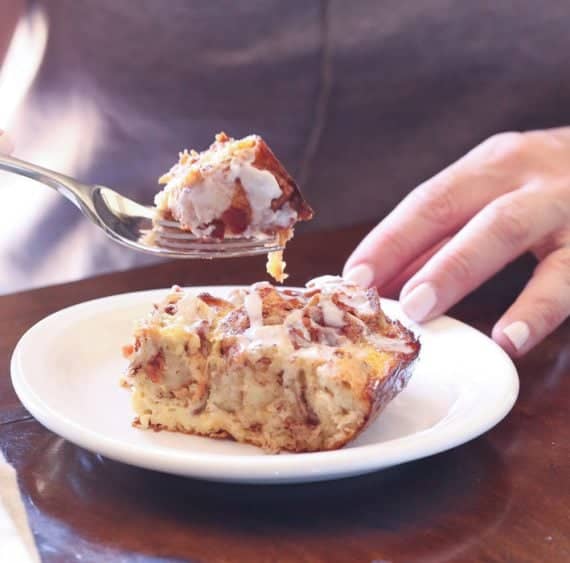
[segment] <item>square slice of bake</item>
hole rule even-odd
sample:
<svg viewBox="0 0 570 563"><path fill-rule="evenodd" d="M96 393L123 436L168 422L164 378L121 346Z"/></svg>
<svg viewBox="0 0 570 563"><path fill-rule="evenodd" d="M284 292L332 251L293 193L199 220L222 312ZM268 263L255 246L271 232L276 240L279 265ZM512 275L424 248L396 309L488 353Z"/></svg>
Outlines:
<svg viewBox="0 0 570 563"><path fill-rule="evenodd" d="M376 289L366 290L336 277L326 276L309 283L306 289L278 289L267 283L258 283L247 289L237 290L226 300L205 293L197 295L175 287L136 328L133 343L124 350L130 362L125 380L132 391L132 402L136 415L135 424L140 427L175 431L214 437L225 437L252 444L273 452L284 451L300 452L337 449L356 437L406 385L421 346L411 331L384 316Z"/></svg>

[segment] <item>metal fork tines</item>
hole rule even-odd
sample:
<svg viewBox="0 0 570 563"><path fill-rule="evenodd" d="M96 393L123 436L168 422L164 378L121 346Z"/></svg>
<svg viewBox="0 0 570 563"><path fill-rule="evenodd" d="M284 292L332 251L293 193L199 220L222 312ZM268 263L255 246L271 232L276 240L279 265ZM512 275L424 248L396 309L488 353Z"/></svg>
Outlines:
<svg viewBox="0 0 570 563"><path fill-rule="evenodd" d="M276 236L267 236L256 238L239 237L233 238L225 238L224 240L199 238L187 231L182 230L177 222L166 220L159 220L155 224L152 234L155 244L165 248L180 251L187 255L194 255L200 257L208 257L217 258L261 254L281 250L282 246L278 241Z"/></svg>

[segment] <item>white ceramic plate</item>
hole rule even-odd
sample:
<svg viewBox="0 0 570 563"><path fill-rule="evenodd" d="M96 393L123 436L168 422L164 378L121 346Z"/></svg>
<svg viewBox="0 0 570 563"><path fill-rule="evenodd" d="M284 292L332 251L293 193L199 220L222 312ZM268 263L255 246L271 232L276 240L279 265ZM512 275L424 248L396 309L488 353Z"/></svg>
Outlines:
<svg viewBox="0 0 570 563"><path fill-rule="evenodd" d="M475 329L448 317L442 317L414 330L419 332L423 349L409 385L358 439L338 451L301 454L269 455L254 447L229 441L164 432L143 431L133 428L129 392L119 386L119 379L127 364L120 354L122 345L129 343L134 321L146 314L165 289L114 296L87 302L60 311L35 324L20 340L13 354L11 367L13 385L24 406L47 428L79 446L119 461L151 469L210 480L255 483L281 483L325 480L370 472L447 450L480 435L498 423L512 408L518 394L518 377L512 361L496 344ZM389 316L401 318L398 303L391 301L382 301ZM224 296L230 288L223 287L194 288Z"/></svg>

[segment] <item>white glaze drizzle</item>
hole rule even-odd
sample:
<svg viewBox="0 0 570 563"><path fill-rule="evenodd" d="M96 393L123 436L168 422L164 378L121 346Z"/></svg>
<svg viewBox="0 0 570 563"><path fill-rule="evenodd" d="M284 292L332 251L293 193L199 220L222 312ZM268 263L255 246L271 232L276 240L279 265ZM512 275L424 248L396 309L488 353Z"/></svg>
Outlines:
<svg viewBox="0 0 570 563"><path fill-rule="evenodd" d="M252 216L246 231L239 236L261 236L261 230L269 224L283 229L292 226L297 218L297 213L288 203L275 212L271 208L271 202L283 193L274 175L269 171L256 168L252 164L255 158L255 151L251 149L243 149L230 157L228 149L210 152L207 159L202 155L201 168L210 168L214 170L202 173L202 179L188 186L186 178L192 168L197 168L197 163L177 164L172 168L171 177L164 190L155 197L157 207L171 209L176 217L197 235L209 236L214 227L205 225L221 217L230 206L236 189L236 180L240 180L250 204Z"/></svg>
<svg viewBox="0 0 570 563"><path fill-rule="evenodd" d="M335 328L342 328L345 324L345 312L336 305L330 297L321 295L320 305L323 315L324 325Z"/></svg>
<svg viewBox="0 0 570 563"><path fill-rule="evenodd" d="M249 318L250 323L250 327L262 326L263 322L263 317L262 313L263 309L263 305L262 300L259 294L255 291L251 291L244 297L244 306Z"/></svg>

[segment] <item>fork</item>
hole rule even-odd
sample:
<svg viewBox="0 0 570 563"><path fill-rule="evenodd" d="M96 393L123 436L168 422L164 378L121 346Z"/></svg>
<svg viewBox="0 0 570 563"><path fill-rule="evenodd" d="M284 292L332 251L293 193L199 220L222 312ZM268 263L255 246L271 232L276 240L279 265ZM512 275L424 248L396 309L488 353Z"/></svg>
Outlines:
<svg viewBox="0 0 570 563"><path fill-rule="evenodd" d="M222 240L198 238L187 231L182 230L177 222L165 220L155 220L155 207L142 205L105 186L84 184L70 177L4 154L0 154L0 169L30 178L49 186L68 199L89 219L104 231L110 238L126 247L147 253L170 258L217 258L234 257L268 253L283 249L275 236L267 236L263 238L231 238Z"/></svg>

